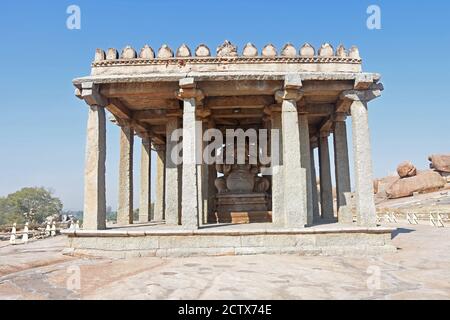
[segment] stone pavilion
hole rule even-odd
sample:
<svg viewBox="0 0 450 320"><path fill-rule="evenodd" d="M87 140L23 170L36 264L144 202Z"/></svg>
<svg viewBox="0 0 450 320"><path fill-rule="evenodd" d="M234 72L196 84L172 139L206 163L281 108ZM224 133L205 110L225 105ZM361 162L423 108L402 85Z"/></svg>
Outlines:
<svg viewBox="0 0 450 320"><path fill-rule="evenodd" d="M371 150L368 117L368 102L380 96L383 89L379 74L363 72L359 49L353 46L348 50L341 45L335 49L326 42L317 51L310 43L298 47L288 43L279 50L270 43L260 49L250 43L241 50L227 40L214 51L202 43L193 50L182 44L175 52L165 44L155 52L148 44L138 52L128 45L119 53L116 49L96 50L90 76L74 79L76 96L85 101L88 107L83 230L68 230L69 245L73 251L123 256L138 255L201 255L271 253L285 253L330 254L352 252L363 253L395 250L390 244L392 229L378 227L374 201ZM277 152L280 161L270 164L270 175L259 161L253 164L208 164L190 161L207 147L202 134L208 129L216 129L224 133L229 129L278 130L279 136L269 135L267 152L272 156ZM106 227L105 169L106 147L106 110L120 129L119 196L117 226ZM139 207L139 221L133 221L133 156L136 139L141 149ZM174 163L172 155L181 143L183 163ZM157 188L153 213L150 204L152 187ZM171 139L177 130L183 134L181 142ZM347 137L347 122L352 124L352 138ZM151 177L151 165L156 165L156 177ZM353 163L349 163L349 148L353 149ZM331 160L329 141L333 143L334 156ZM152 163L151 150L157 153L156 163ZM350 175L350 165L354 172L353 191Z"/></svg>

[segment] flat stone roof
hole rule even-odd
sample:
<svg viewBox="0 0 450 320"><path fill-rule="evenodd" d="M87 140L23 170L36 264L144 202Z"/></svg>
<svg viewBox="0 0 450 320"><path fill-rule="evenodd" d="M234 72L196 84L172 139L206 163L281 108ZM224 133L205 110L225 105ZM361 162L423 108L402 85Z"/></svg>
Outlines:
<svg viewBox="0 0 450 320"><path fill-rule="evenodd" d="M93 82L98 84L107 83L152 82L178 82L181 78L192 77L199 81L217 81L240 80L272 80L283 81L287 72L261 71L239 71L217 72L194 72L163 73L159 72L144 74L101 74L77 78L73 80L74 85L78 87L84 82ZM376 83L381 79L381 75L377 73L357 72L298 72L303 81L331 81L348 80L350 81L363 78L370 79Z"/></svg>

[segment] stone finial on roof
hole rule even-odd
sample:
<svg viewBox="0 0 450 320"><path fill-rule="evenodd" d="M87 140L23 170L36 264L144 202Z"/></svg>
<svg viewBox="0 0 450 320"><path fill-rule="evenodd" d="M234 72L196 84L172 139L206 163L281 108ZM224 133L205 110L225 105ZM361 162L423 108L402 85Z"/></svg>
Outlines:
<svg viewBox="0 0 450 320"><path fill-rule="evenodd" d="M130 46L126 46L122 51L121 56L122 59L133 59L137 57L137 53L136 53L135 49Z"/></svg>
<svg viewBox="0 0 450 320"><path fill-rule="evenodd" d="M275 47L271 44L267 44L262 50L262 55L268 57L273 57L277 55L277 51Z"/></svg>
<svg viewBox="0 0 450 320"><path fill-rule="evenodd" d="M347 57L347 52L345 48L341 43L336 50L336 56L341 57Z"/></svg>
<svg viewBox="0 0 450 320"><path fill-rule="evenodd" d="M281 56L291 57L295 57L297 53L297 51L295 47L290 43L288 43L284 45L281 51Z"/></svg>
<svg viewBox="0 0 450 320"><path fill-rule="evenodd" d="M113 60L118 59L119 56L117 50L114 48L109 48L107 51L106 56L106 60Z"/></svg>
<svg viewBox="0 0 450 320"><path fill-rule="evenodd" d="M163 58L161 59L172 58L174 55L172 49L165 44L163 44L158 51L157 58Z"/></svg>
<svg viewBox="0 0 450 320"><path fill-rule="evenodd" d="M218 47L216 52L218 57L234 57L238 55L236 45L233 45L230 41L226 40L225 40L223 44Z"/></svg>
<svg viewBox="0 0 450 320"><path fill-rule="evenodd" d="M328 43L324 43L320 48L318 54L322 57L330 57L334 55L334 51L332 46Z"/></svg>
<svg viewBox="0 0 450 320"><path fill-rule="evenodd" d="M153 49L149 46L148 45L144 45L140 52L139 57L145 59L153 59L155 58L155 54Z"/></svg>
<svg viewBox="0 0 450 320"><path fill-rule="evenodd" d="M305 43L300 49L300 56L309 57L313 57L315 54L315 50L309 43Z"/></svg>
<svg viewBox="0 0 450 320"><path fill-rule="evenodd" d="M97 62L102 61L106 59L106 55L104 51L104 50L97 48L95 52L94 61L95 62Z"/></svg>
<svg viewBox="0 0 450 320"><path fill-rule="evenodd" d="M359 49L355 46L352 46L349 51L349 54L348 54L350 58L359 59L360 59Z"/></svg>
<svg viewBox="0 0 450 320"><path fill-rule="evenodd" d="M177 50L176 52L176 56L179 57L189 57L191 56L191 52L189 48L186 44L182 44Z"/></svg>
<svg viewBox="0 0 450 320"><path fill-rule="evenodd" d="M200 57L209 57L210 55L210 50L205 44L201 44L196 48L195 52L195 56Z"/></svg>
<svg viewBox="0 0 450 320"><path fill-rule="evenodd" d="M258 49L250 42L246 44L243 50L243 56L248 57L254 57L258 55Z"/></svg>
<svg viewBox="0 0 450 320"><path fill-rule="evenodd" d="M265 45L260 53L257 47L251 43L247 43L239 56L236 45L227 40L217 48L217 62L222 57L233 57L240 58L257 57L269 62L273 60L288 61L284 58L291 58L288 62L296 63L304 61L319 63L330 63L334 62L345 63L360 63L360 56L358 48L354 46L348 50L342 45L339 45L335 51L330 43L324 43L317 52L309 43L305 43L297 52L295 47L290 43L285 44L278 54L274 45L270 44ZM158 59L183 58L194 57L188 60L192 63L203 63L202 58L195 61L195 57L198 58L211 57L210 49L204 44L199 44L193 53L186 44L182 44L176 51L176 55L166 44L163 44L156 53L148 44L143 47L138 55L135 50L130 46L126 46L119 55L116 49L112 48L108 49L106 53L101 49L96 50L93 62L95 66L108 66L118 63L122 65L128 63L133 64L133 61L128 62L123 60L132 60L138 58L148 60ZM148 61L148 63L157 64L162 64L167 61ZM257 60L251 59L247 61L255 62ZM120 59L119 61L115 62L112 60ZM309 58L315 58L313 61Z"/></svg>

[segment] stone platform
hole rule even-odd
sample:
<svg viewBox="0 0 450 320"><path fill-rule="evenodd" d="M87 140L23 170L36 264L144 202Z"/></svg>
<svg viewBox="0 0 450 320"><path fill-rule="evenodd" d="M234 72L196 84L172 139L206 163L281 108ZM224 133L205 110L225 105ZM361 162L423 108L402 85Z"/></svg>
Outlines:
<svg viewBox="0 0 450 320"><path fill-rule="evenodd" d="M259 223L263 223L272 222L272 215L271 211L255 211L219 212L214 213L214 215L210 215L209 220L210 223L225 223L240 224Z"/></svg>
<svg viewBox="0 0 450 320"><path fill-rule="evenodd" d="M211 223L244 223L267 222L272 222L271 212L268 211L269 205L269 199L266 193L252 193L236 194L228 193L226 194L220 194L216 195L216 204L217 208L215 213L210 215L208 221Z"/></svg>
<svg viewBox="0 0 450 320"><path fill-rule="evenodd" d="M228 225L206 225L197 230L186 230L162 224L160 225L145 225L111 229L102 231L74 230L65 230L61 233L68 235L68 245L67 254L84 254L120 258L147 256L170 257L205 256L271 254L318 255L351 255L378 254L397 250L391 243L391 235L395 228L362 228L354 226L330 225L323 225L302 229L290 229L278 228L270 224Z"/></svg>

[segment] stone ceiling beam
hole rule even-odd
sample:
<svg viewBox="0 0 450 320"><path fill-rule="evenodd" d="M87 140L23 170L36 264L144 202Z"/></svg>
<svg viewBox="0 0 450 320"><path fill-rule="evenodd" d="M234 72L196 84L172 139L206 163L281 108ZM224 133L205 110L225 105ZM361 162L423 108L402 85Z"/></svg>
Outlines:
<svg viewBox="0 0 450 320"><path fill-rule="evenodd" d="M107 108L113 115L122 119L130 120L132 118L132 114L131 110L126 107L120 100L116 98L112 98L108 100Z"/></svg>
<svg viewBox="0 0 450 320"><path fill-rule="evenodd" d="M239 96L217 97L208 97L205 101L205 105L211 109L216 109L239 108L260 108L274 103L273 95L254 95L250 96Z"/></svg>
<svg viewBox="0 0 450 320"><path fill-rule="evenodd" d="M230 96L269 95L273 95L276 91L282 89L283 85L282 81L257 81L243 80L239 81L233 80L228 81L207 81L198 83L198 87L202 89L206 96L219 96L217 97Z"/></svg>
<svg viewBox="0 0 450 320"><path fill-rule="evenodd" d="M321 132L326 132L328 133L332 131L333 124L332 117L331 115L330 115L322 121L323 122L319 125L320 131Z"/></svg>
<svg viewBox="0 0 450 320"><path fill-rule="evenodd" d="M178 89L178 82L136 82L134 83L112 83L104 84L100 90L101 94L109 98L131 96L150 96L155 99L166 99L169 97L173 97L173 92Z"/></svg>

